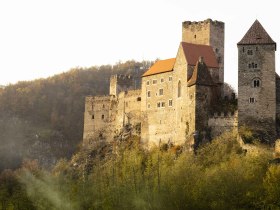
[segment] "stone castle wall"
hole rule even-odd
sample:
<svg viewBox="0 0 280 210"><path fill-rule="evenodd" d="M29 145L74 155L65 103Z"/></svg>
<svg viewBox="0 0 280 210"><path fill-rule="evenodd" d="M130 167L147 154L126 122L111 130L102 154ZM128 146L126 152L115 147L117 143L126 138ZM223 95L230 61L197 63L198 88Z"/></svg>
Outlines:
<svg viewBox="0 0 280 210"><path fill-rule="evenodd" d="M172 72L166 72L166 73L148 76L142 78L141 114L142 114L141 134L141 138L143 142L150 145L150 146L159 144L159 142L165 143L174 141L174 111L173 84L173 76Z"/></svg>
<svg viewBox="0 0 280 210"><path fill-rule="evenodd" d="M208 120L208 127L210 128L211 132L211 137L214 138L217 136L221 135L224 132L230 131L234 129L237 129L238 121L238 112L232 113L226 113L226 114L222 112L223 113L216 113L211 117Z"/></svg>
<svg viewBox="0 0 280 210"><path fill-rule="evenodd" d="M85 109L84 120L84 134L83 138L85 142L86 141L97 138L102 139L109 141L113 140L115 136L119 134L122 129L127 125L135 126L141 122L141 113L140 109L141 105L141 90L131 90L129 91L122 92L117 96L112 95L108 96L86 97Z"/></svg>
<svg viewBox="0 0 280 210"><path fill-rule="evenodd" d="M114 95L116 96L121 92L136 89L134 88L135 84L135 81L131 75L112 75L110 79L110 95Z"/></svg>

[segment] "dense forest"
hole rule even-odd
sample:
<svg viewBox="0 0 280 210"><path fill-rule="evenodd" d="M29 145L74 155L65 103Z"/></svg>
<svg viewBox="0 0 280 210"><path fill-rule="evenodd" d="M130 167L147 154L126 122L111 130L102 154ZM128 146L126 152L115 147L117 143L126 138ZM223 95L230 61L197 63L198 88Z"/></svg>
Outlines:
<svg viewBox="0 0 280 210"><path fill-rule="evenodd" d="M250 151L243 150L237 140L237 136L235 132L226 133L209 143L200 147L195 154L184 147L162 145L158 148L154 148L149 151L143 150L139 142L139 138L133 136L125 141L115 142L110 144L102 142L81 149L69 161L62 159L58 162L51 172L43 170L36 161L25 161L20 169L15 171L5 170L0 176L0 210L69 210L118 209L122 210L141 209L161 210L186 209L280 209L280 165L272 162L273 156L271 148L252 142ZM246 133L248 138L252 133Z"/></svg>
<svg viewBox="0 0 280 210"><path fill-rule="evenodd" d="M32 81L25 81L10 85L0 89L0 171L6 168L15 168L19 167L24 159L37 159L40 163L47 167L53 165L60 157L70 158L73 153L82 140L83 126L84 104L85 96L90 95L101 95L108 94L109 90L109 82L111 74L131 74L139 76L153 63L149 61L137 62L133 61L119 62L114 65L106 65L87 68L76 68L72 69L67 72L44 79L39 79Z"/></svg>

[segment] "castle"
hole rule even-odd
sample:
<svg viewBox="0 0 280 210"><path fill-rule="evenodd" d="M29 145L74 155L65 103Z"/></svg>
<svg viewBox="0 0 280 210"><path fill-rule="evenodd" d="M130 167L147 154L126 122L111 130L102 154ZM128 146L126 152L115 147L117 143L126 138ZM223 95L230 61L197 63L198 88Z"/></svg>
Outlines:
<svg viewBox="0 0 280 210"><path fill-rule="evenodd" d="M94 138L112 140L121 133L128 131L141 136L142 143L149 146L164 144L185 144L190 147L195 147L202 142L220 134L225 131L245 125L253 127L257 125L269 127L276 137L276 117L280 112L280 80L275 71L275 56L276 44L270 37L258 21L253 24L238 45L238 75L239 79L238 88L238 112L222 113L214 109L225 96L224 89L224 22L208 20L197 22L186 21L182 23L182 41L179 45L176 57L158 61L142 75L142 82L141 89L135 89L133 76L125 75L113 75L110 80L110 93L106 96L86 97L84 120L84 143Z"/></svg>

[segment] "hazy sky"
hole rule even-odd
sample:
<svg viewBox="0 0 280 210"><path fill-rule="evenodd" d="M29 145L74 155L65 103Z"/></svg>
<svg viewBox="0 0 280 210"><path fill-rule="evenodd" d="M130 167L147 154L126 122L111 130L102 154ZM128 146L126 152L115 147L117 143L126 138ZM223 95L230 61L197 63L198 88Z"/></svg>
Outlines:
<svg viewBox="0 0 280 210"><path fill-rule="evenodd" d="M255 20L258 19L275 42L280 42L279 9L273 0L237 0L233 1L219 0L201 0L197 1L181 0L47 0L0 0L0 67L1 71L0 84L14 83L20 80L29 80L49 76L66 71L73 67L87 67L104 64L113 64L119 60L124 61L131 59L140 61L144 59L153 60L157 58L164 59L175 57L181 38L181 23L186 20L195 21L204 20L208 18L225 22L225 81L237 88L237 44ZM278 66L280 59L279 53L276 51L276 66Z"/></svg>

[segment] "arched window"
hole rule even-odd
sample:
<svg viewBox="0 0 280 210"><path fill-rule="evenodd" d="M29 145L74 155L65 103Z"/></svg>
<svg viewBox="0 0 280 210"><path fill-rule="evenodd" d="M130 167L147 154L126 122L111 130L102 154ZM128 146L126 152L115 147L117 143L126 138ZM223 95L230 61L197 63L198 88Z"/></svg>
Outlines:
<svg viewBox="0 0 280 210"><path fill-rule="evenodd" d="M253 78L252 85L255 89L256 88L260 87L261 83L260 79L259 78L255 78L254 80Z"/></svg>
<svg viewBox="0 0 280 210"><path fill-rule="evenodd" d="M181 87L181 81L179 79L178 86L178 98L181 97L181 90L182 92Z"/></svg>

